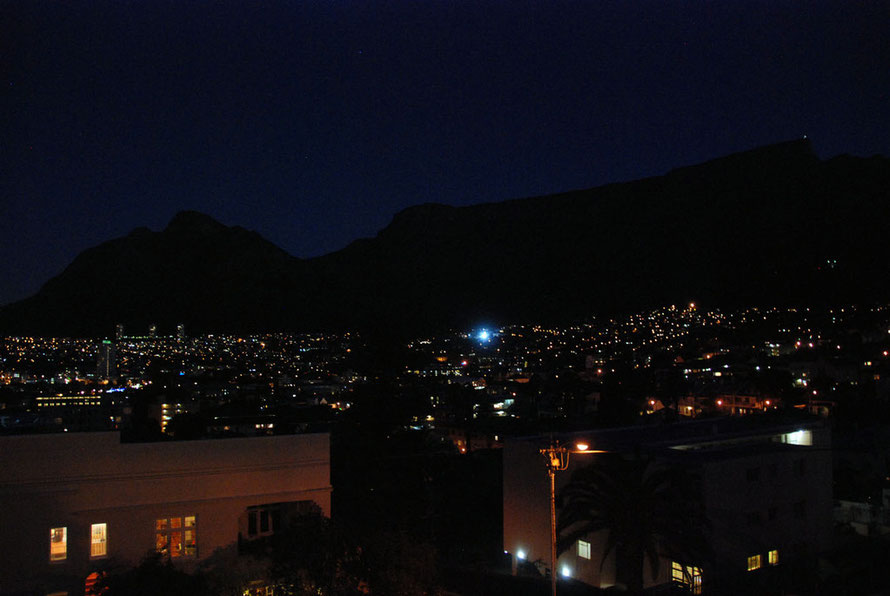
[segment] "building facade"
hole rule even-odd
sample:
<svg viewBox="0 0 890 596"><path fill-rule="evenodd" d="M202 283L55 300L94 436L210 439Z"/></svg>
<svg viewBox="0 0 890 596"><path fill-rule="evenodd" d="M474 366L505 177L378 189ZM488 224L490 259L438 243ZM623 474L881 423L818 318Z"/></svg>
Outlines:
<svg viewBox="0 0 890 596"><path fill-rule="evenodd" d="M662 556L657 576L650 575L648 561L642 570L645 587L671 583L683 585L693 594L766 593L788 579L782 576L786 570L811 563L830 546L832 526L832 466L829 430L822 421L787 423L768 422L757 417L728 417L652 427L638 427L569 434L555 437L565 446L581 440L592 448L633 457L644 456L659 465L681 467L695 483L705 514L710 554L707 561L675 561ZM514 566L535 562L540 570L548 574L550 565L549 483L545 461L539 450L549 445L551 437L532 437L506 441L504 452L504 550L513 556ZM558 557L557 576L571 577L602 589L618 584L614 552L604 559L608 531L600 531L577 541ZM556 500L576 469L596 464L598 454L572 454L567 469L556 473Z"/></svg>
<svg viewBox="0 0 890 596"><path fill-rule="evenodd" d="M330 515L330 463L329 434L319 434L154 443L121 443L118 432L7 436L0 438L0 510L3 520L0 535L0 594L82 595L87 578L97 571L116 566L135 566L149 553L160 552L188 570L217 550L236 544L248 528L252 516L313 503Z"/></svg>

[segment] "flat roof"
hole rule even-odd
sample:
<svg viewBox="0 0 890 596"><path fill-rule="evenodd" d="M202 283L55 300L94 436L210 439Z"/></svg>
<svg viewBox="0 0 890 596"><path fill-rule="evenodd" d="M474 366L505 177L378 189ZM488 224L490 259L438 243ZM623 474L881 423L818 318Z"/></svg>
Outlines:
<svg viewBox="0 0 890 596"><path fill-rule="evenodd" d="M625 452L640 448L650 451L665 449L675 450L679 447L713 443L714 448L727 449L734 443L766 442L772 437L802 430L811 430L824 427L824 420L815 417L799 418L753 415L749 416L728 416L658 424L535 435L511 439L515 441L529 442L546 446L554 439L566 445L583 439L591 448L617 452Z"/></svg>

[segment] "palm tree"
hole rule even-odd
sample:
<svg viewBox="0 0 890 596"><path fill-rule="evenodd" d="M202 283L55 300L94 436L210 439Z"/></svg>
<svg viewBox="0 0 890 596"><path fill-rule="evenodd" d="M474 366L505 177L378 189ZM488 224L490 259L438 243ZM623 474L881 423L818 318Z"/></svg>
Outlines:
<svg viewBox="0 0 890 596"><path fill-rule="evenodd" d="M661 555L685 563L695 562L699 567L708 554L706 535L707 525L694 477L679 467L659 464L650 458L643 458L638 455L626 458L616 454L608 454L596 459L595 463L574 472L569 482L559 495L561 506L558 522L558 550L561 554L578 540L594 533L605 531L605 547L602 553L601 566L614 550L617 581L626 585L630 593L641 593L644 585L644 563L647 559L652 578L657 578Z"/></svg>

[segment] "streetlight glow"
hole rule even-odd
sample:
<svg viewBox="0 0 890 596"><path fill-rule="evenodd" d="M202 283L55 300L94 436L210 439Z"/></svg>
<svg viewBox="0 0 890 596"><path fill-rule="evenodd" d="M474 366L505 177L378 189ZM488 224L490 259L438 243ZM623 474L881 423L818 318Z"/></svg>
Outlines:
<svg viewBox="0 0 890 596"><path fill-rule="evenodd" d="M568 467L570 453L576 453L589 454L606 452L601 450L591 450L589 444L583 441L578 441L572 447L561 445L558 440L551 439L550 446L539 450L547 462L547 471L549 479L551 550L550 572L551 588L551 596L556 596L557 564L556 506L555 499L555 476L557 471L565 471ZM564 565L561 570L561 575L565 577L571 577L571 569Z"/></svg>

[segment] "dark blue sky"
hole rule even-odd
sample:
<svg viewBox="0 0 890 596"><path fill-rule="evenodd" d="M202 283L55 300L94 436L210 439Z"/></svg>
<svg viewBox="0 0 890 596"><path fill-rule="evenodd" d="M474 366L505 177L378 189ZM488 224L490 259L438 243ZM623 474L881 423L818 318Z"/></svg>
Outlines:
<svg viewBox="0 0 890 596"><path fill-rule="evenodd" d="M655 175L735 151L808 135L820 156L890 154L890 2L609 0L569 1L415 1L183 2L39 2L24 0L0 5L2 100L0 121L0 304L30 295L84 249L142 226L160 230L178 210L196 208L228 224L253 229L296 256L309 257L340 249L356 238L373 236L399 209L429 201L460 205L542 194Z"/></svg>

